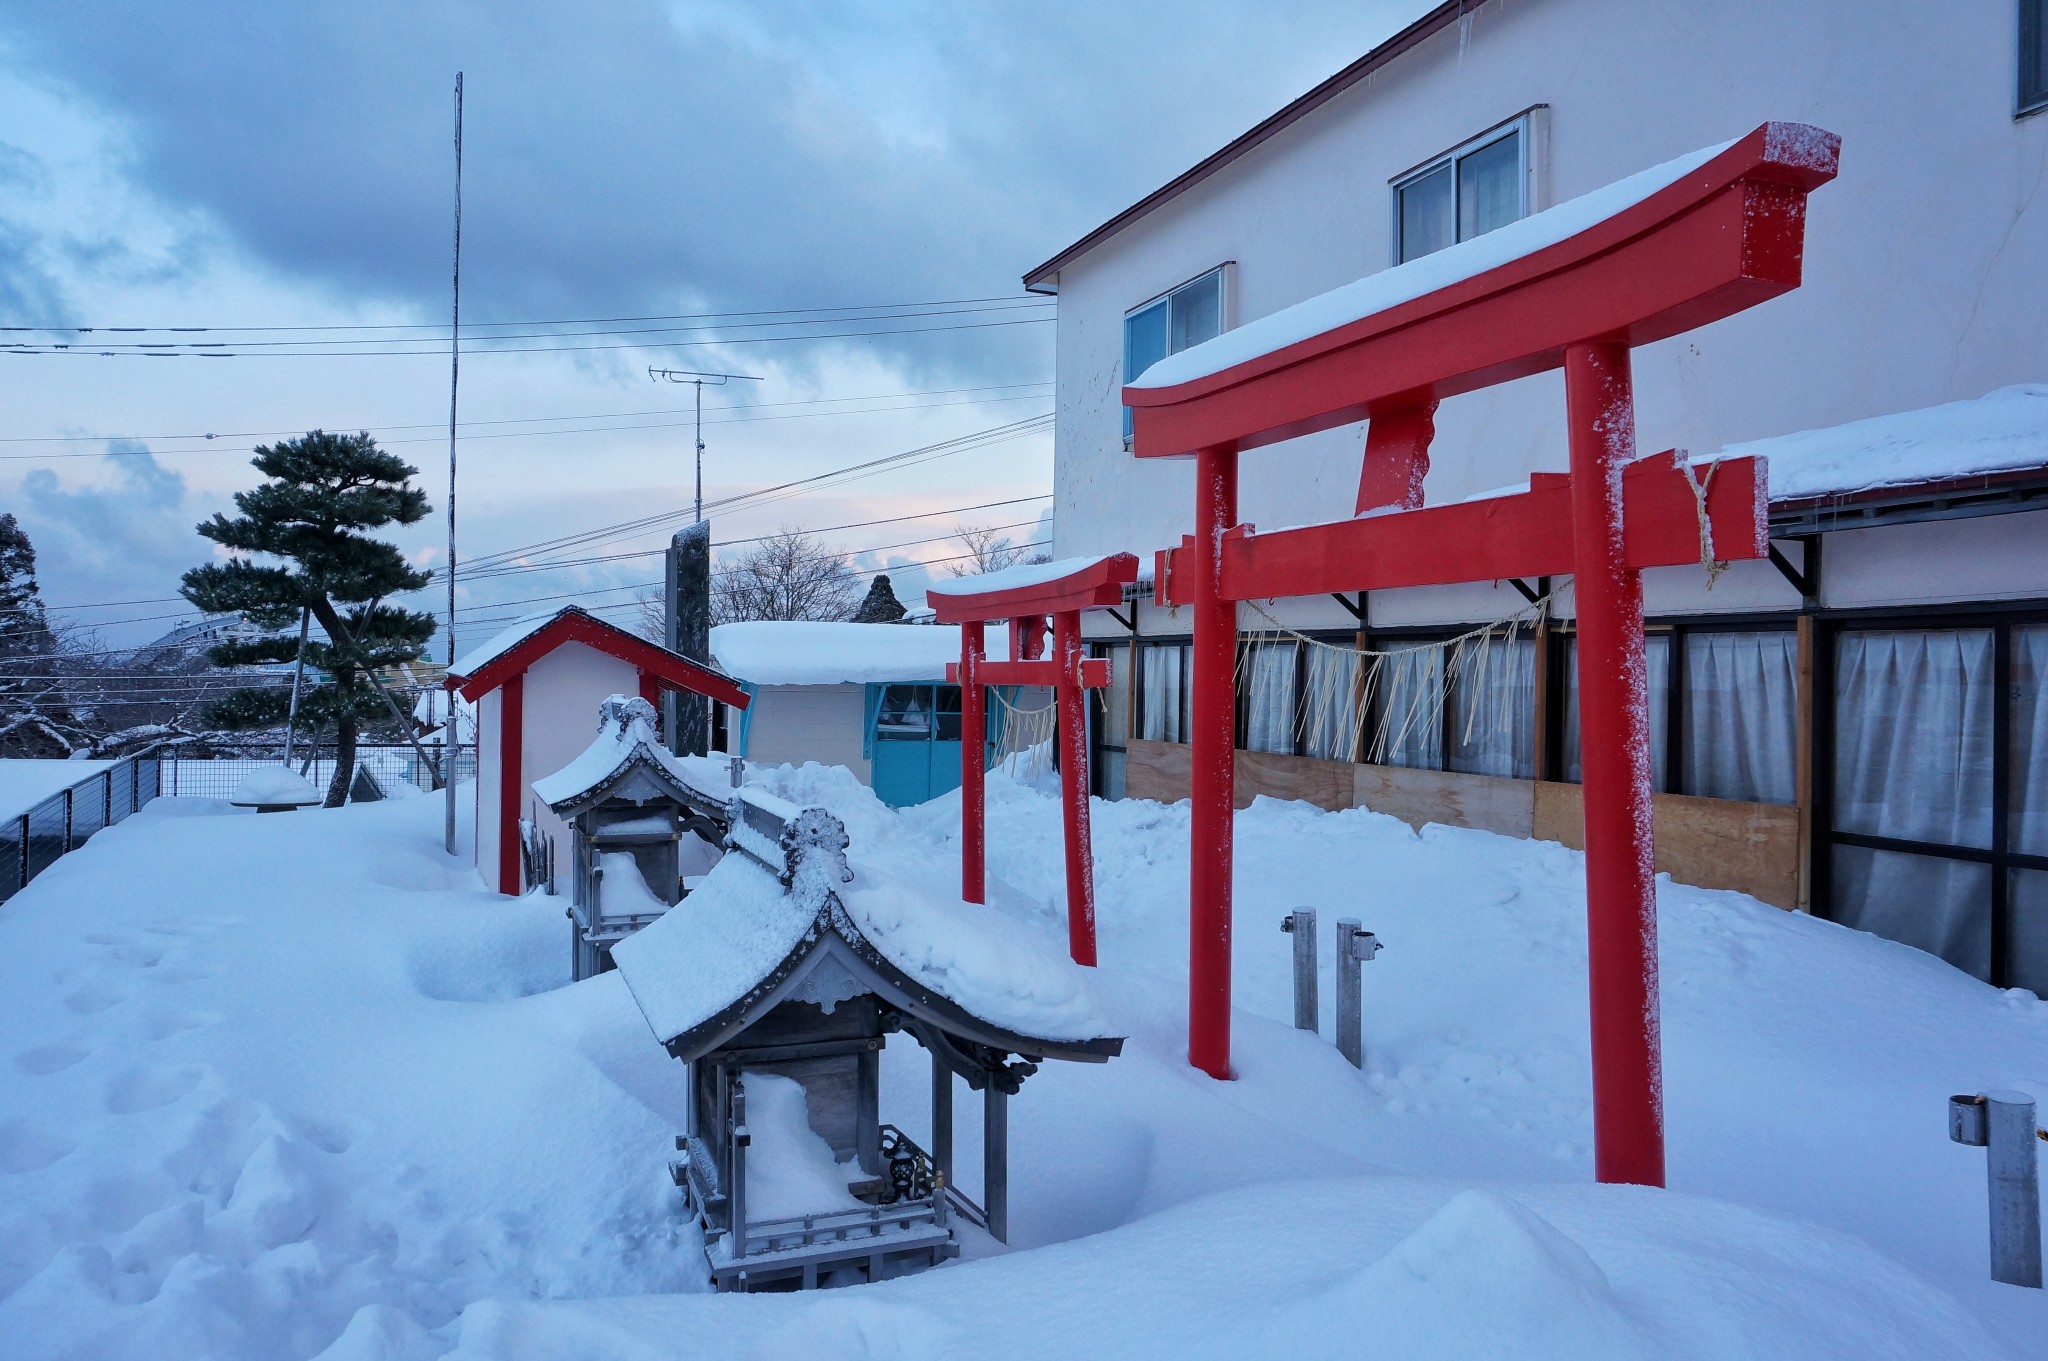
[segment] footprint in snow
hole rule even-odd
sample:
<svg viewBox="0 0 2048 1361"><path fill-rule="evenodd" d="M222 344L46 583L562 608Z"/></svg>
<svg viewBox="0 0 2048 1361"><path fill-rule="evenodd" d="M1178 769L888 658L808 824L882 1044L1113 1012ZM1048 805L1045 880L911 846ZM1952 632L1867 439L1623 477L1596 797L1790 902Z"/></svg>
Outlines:
<svg viewBox="0 0 2048 1361"><path fill-rule="evenodd" d="M201 1027L217 1024L224 1018L212 1012L171 1010L154 1013L143 1022L140 1032L144 1039L151 1042L158 1042Z"/></svg>
<svg viewBox="0 0 2048 1361"><path fill-rule="evenodd" d="M17 1120L0 1123L0 1174L17 1175L38 1171L55 1163L71 1153L77 1146L75 1141L45 1127Z"/></svg>
<svg viewBox="0 0 2048 1361"><path fill-rule="evenodd" d="M65 994L62 999L63 1005L76 1014L91 1015L103 1012L127 1000L127 992L104 982L94 981L85 984Z"/></svg>
<svg viewBox="0 0 2048 1361"><path fill-rule="evenodd" d="M90 1046L70 1041L61 1041L24 1050L15 1055L15 1065L23 1071L33 1075L50 1075L68 1068L83 1060L93 1052Z"/></svg>
<svg viewBox="0 0 2048 1361"><path fill-rule="evenodd" d="M127 1072L108 1084L104 1105L111 1114L124 1115L156 1110L179 1101L198 1086L205 1074L198 1068L138 1069Z"/></svg>

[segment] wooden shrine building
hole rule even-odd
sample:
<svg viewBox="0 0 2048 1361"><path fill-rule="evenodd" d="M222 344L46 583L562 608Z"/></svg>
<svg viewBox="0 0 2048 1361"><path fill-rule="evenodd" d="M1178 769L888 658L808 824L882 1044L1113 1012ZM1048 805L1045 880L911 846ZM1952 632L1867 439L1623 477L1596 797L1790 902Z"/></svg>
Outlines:
<svg viewBox="0 0 2048 1361"><path fill-rule="evenodd" d="M936 900L846 858L847 834L837 818L747 787L735 796L728 853L682 905L615 947L616 965L657 1039L690 1069L690 1124L671 1172L703 1229L708 1272L718 1290L811 1287L825 1278L876 1280L943 1261L957 1252L955 1215L1007 1239L1007 1101L1047 1058L1100 1063L1120 1053L1123 1040L1108 1034L1086 976L1026 928L983 906ZM931 1056L933 1125L928 1150L881 1116L880 1058L890 1034L914 1038ZM967 1199L954 1178L952 1115L955 1076L984 1095L983 1205ZM944 969L933 968L931 943L984 937L972 967L955 951Z"/></svg>

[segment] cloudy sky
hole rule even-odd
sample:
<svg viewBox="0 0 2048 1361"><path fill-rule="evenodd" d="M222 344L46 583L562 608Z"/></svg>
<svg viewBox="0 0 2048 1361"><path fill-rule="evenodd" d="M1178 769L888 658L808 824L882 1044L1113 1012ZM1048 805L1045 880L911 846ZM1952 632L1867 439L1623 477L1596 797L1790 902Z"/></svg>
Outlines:
<svg viewBox="0 0 2048 1361"><path fill-rule="evenodd" d="M1020 294L1020 273L1353 58L1424 8L1423 0L1021 4L632 0L305 0L15 0L0 10L0 321L10 342L71 350L0 357L0 507L17 512L38 547L45 598L116 645L146 640L188 613L173 597L178 574L209 550L192 526L253 481L252 445L315 427L369 430L420 467L438 509L446 493L453 76L465 72L460 557L506 569L462 587L465 637L570 591L618 617L659 567L648 551L689 517L691 388L651 382L649 365L759 375L706 392L706 500L750 499L713 517L717 543L803 526L898 572L900 595L919 593L924 563L959 555L958 525L1001 526L1020 543L1041 538L1051 476L1051 309ZM772 498L763 488L950 441L934 454ZM423 565L444 561L439 515L401 537ZM143 344L216 347L233 357L142 357Z"/></svg>

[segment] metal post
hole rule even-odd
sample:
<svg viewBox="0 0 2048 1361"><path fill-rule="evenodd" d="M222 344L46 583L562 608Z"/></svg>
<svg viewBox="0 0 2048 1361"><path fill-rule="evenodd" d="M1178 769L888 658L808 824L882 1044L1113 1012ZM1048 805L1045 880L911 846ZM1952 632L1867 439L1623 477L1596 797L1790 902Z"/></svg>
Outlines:
<svg viewBox="0 0 2048 1361"><path fill-rule="evenodd" d="M1317 912L1312 909L1297 909L1282 921L1281 930L1293 936L1294 1025L1298 1029L1319 1034L1319 1004L1317 950Z"/></svg>
<svg viewBox="0 0 2048 1361"><path fill-rule="evenodd" d="M451 287L451 391L449 433L449 476L447 510L448 545L446 563L447 593L448 667L452 671L456 661L456 496L458 399L459 387L460 239L462 208L462 141L463 73L457 73L454 94L454 135L455 187ZM447 712L443 730L443 765L439 771L444 791L444 850L449 855L456 854L457 818L454 765L457 748L456 694L447 691Z"/></svg>
<svg viewBox="0 0 2048 1361"><path fill-rule="evenodd" d="M951 1185L954 1179L954 1130L953 1109L954 1088L952 1071L934 1056L932 1063L932 1154L934 1165Z"/></svg>
<svg viewBox="0 0 2048 1361"><path fill-rule="evenodd" d="M1007 1095L996 1086L993 1077L984 1091L984 1147L983 1151L984 1203L988 1231L997 1241L1008 1243L1007 1222Z"/></svg>
<svg viewBox="0 0 2048 1361"><path fill-rule="evenodd" d="M1068 902L1070 953L1077 964L1093 967L1098 961L1090 840L1090 815L1085 704L1087 695L1082 683L1083 654L1079 610L1061 611L1054 616L1054 654L1057 671L1057 723L1062 761L1060 770Z"/></svg>
<svg viewBox="0 0 2048 1361"><path fill-rule="evenodd" d="M985 903L985 839L986 693L979 677L986 646L985 625L980 620L961 624L961 659L959 673L961 689L961 787L962 801L961 856L962 898L969 903Z"/></svg>
<svg viewBox="0 0 2048 1361"><path fill-rule="evenodd" d="M73 829L73 790L68 788L63 791L64 823L64 836L63 840L64 852L68 853L74 848L72 839Z"/></svg>
<svg viewBox="0 0 2048 1361"><path fill-rule="evenodd" d="M1230 1074L1231 944L1235 706L1235 605L1221 595L1221 549L1223 536L1237 521L1237 451L1232 444L1199 449L1196 460L1196 514L1192 568L1191 807L1189 1060L1212 1077L1227 1080Z"/></svg>
<svg viewBox="0 0 2048 1361"><path fill-rule="evenodd" d="M288 769L291 761L296 720L299 706L304 668L304 655L308 640L310 621L310 606L302 608L302 619L288 709L287 726L283 763Z"/></svg>
<svg viewBox="0 0 2048 1361"><path fill-rule="evenodd" d="M1629 351L1621 342L1576 343L1565 350L1565 370L1578 641L1579 702L1584 755L1583 790L1596 1178L1602 1181L1663 1186L1664 1168L1654 877L1641 579L1625 560L1621 494L1622 469L1636 454Z"/></svg>
<svg viewBox="0 0 2048 1361"><path fill-rule="evenodd" d="M1340 918L1336 927L1335 953L1337 975L1336 1042L1340 1052L1354 1067L1363 1068L1362 965L1376 956L1380 945L1375 935L1362 929L1358 920Z"/></svg>
<svg viewBox="0 0 2048 1361"><path fill-rule="evenodd" d="M745 1255L747 1242L746 1201L746 1151L750 1144L750 1135L746 1123L743 1082L736 1076L730 1082L730 1113L728 1124L730 1139L729 1167L731 1175L731 1184L728 1189L729 1227L733 1245L732 1255L736 1261Z"/></svg>
<svg viewBox="0 0 2048 1361"><path fill-rule="evenodd" d="M1954 1096L1950 1102L1950 1137L1958 1143L1987 1148L1991 1277L1998 1282L2039 1289L2043 1283L2037 1150L2036 1139L2047 1135L2036 1130L2036 1104L2025 1093L2002 1090L1970 1096Z"/></svg>

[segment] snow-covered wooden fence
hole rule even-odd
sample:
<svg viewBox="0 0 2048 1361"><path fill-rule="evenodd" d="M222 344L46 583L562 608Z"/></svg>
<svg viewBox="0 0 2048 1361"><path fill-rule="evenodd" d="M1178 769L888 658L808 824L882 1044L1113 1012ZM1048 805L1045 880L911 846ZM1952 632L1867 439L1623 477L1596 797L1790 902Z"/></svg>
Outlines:
<svg viewBox="0 0 2048 1361"><path fill-rule="evenodd" d="M162 763L158 748L119 759L0 823L0 901L5 901L63 855L85 843L94 833L121 821L161 793Z"/></svg>

